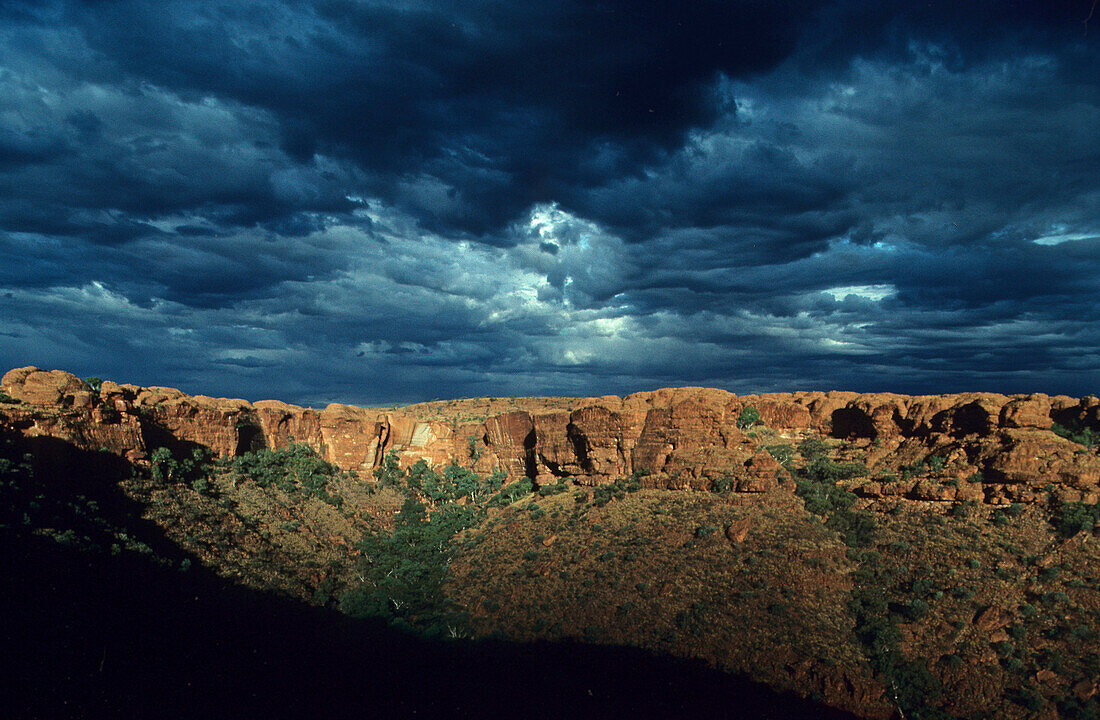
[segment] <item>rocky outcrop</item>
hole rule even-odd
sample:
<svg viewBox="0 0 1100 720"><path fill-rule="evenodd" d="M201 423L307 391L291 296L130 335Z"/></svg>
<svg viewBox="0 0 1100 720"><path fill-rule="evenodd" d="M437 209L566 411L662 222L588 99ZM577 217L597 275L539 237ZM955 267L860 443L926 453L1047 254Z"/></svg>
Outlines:
<svg viewBox="0 0 1100 720"><path fill-rule="evenodd" d="M0 391L22 402L35 405L52 406L84 407L89 405L94 394L87 384L75 376L61 370L43 371L33 367L26 367L9 371L0 382Z"/></svg>
<svg viewBox="0 0 1100 720"><path fill-rule="evenodd" d="M255 402L188 395L176 389L103 383L97 392L70 373L26 367L9 371L0 382L0 391L19 402L0 405L4 420L26 434L59 437L86 449L105 449L138 462L157 445L174 448L203 447L222 457L304 441L341 468L369 475L392 452L405 467L422 459L436 466L453 462L487 472L499 468L513 478L528 476L543 484L569 475L581 484L597 485L636 472L650 486L704 489L721 482L736 492L755 493L790 487L787 470L772 455L793 454L800 440L817 437L829 440L838 459L864 462L870 470L855 490L868 498L901 497L929 501L1029 502L1045 498L1052 492L1061 499L1094 502L1100 497L1100 458L1095 450L1052 433L1054 423L1076 430L1100 430L1100 399L978 393L931 396L906 396L886 393L806 392L739 397L719 389L683 388L578 400L573 408L502 412L478 421L442 420L399 409L385 412L334 403L320 411L271 400ZM742 412L751 407L759 412L758 427L738 427Z"/></svg>
<svg viewBox="0 0 1100 720"><path fill-rule="evenodd" d="M484 430L478 446L476 437L472 454L476 455L490 448L500 467L511 477L536 476L535 431L534 421L527 412L510 412L489 418L484 422Z"/></svg>

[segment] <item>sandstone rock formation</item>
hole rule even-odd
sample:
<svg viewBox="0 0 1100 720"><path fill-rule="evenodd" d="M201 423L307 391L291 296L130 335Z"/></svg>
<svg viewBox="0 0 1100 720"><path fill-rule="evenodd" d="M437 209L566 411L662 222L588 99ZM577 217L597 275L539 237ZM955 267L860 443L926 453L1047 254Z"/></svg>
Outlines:
<svg viewBox="0 0 1100 720"><path fill-rule="evenodd" d="M803 438L827 438L840 458L866 463L870 474L853 482L858 493L869 498L902 497L927 501L983 500L994 503L1039 501L1052 493L1060 499L1095 503L1100 497L1100 457L1095 450L1054 434L1052 425L1100 431L1100 399L978 393L926 396L840 392L804 392L741 396L715 389L685 388L576 400L573 408L502 412L479 420L429 418L409 408L384 411L334 404L319 411L272 400L254 402L187 395L176 389L103 383L97 393L70 373L27 367L8 371L0 381L0 391L20 402L0 405L0 419L27 434L58 437L90 450L104 449L138 462L156 447L202 447L223 458L262 448L277 449L295 441L309 444L337 466L367 476L392 452L405 467L422 459L436 466L453 462L485 472L500 467L511 479L527 476L542 484L570 475L580 484L596 485L634 473L645 474L644 483L654 487L707 488L722 478L736 492L756 493L790 487L788 471L772 457L780 447L790 454ZM760 427L738 428L743 409L759 410Z"/></svg>

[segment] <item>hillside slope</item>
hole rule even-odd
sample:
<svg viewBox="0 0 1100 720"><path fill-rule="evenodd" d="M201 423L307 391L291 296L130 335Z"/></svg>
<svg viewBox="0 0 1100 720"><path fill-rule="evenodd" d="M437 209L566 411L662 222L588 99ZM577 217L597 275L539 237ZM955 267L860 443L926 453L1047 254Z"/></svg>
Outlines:
<svg viewBox="0 0 1100 720"><path fill-rule="evenodd" d="M319 411L280 403L191 397L176 390L104 383L95 388L67 373L22 367L0 380L0 424L5 445L5 527L48 547L115 558L136 553L156 567L211 571L226 582L378 619L431 636L577 641L593 646L633 646L710 664L866 717L1096 717L1099 664L1095 644L1100 626L1100 547L1097 541L1100 399L982 394L917 397L833 392L741 396L693 387L603 398L488 398L379 409L334 405Z"/></svg>

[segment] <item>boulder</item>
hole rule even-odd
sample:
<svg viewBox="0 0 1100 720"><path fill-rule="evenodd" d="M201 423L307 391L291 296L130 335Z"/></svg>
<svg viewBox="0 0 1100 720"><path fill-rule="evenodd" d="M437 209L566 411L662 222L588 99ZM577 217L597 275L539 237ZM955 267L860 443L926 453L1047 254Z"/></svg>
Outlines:
<svg viewBox="0 0 1100 720"><path fill-rule="evenodd" d="M1053 423L1051 416L1051 400L1047 395L1037 394L1024 397L1016 397L1005 404L1001 409L999 419L999 425L1003 428L1030 428L1049 429Z"/></svg>
<svg viewBox="0 0 1100 720"><path fill-rule="evenodd" d="M0 380L0 391L25 403L42 406L70 407L74 405L85 407L90 405L92 394L89 387L79 378L67 372L59 370L45 371L32 366L10 370Z"/></svg>

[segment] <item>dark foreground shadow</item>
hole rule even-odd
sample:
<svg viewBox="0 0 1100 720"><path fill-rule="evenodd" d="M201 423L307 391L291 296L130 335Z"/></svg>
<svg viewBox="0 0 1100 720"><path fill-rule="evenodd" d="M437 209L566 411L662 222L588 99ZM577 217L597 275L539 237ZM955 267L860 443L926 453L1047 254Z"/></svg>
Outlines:
<svg viewBox="0 0 1100 720"><path fill-rule="evenodd" d="M657 657L638 650L573 644L437 641L418 639L378 623L351 620L337 613L236 586L197 566L186 572L153 562L148 556L78 550L10 524L0 530L0 652L3 657L7 718L352 718L576 718L603 717L772 719L852 717L710 669L701 663ZM133 517L116 485L112 487L109 468L102 477L86 477L79 485L116 509L117 518ZM65 460L64 473L81 468L77 457ZM134 532L150 533L148 524Z"/></svg>

